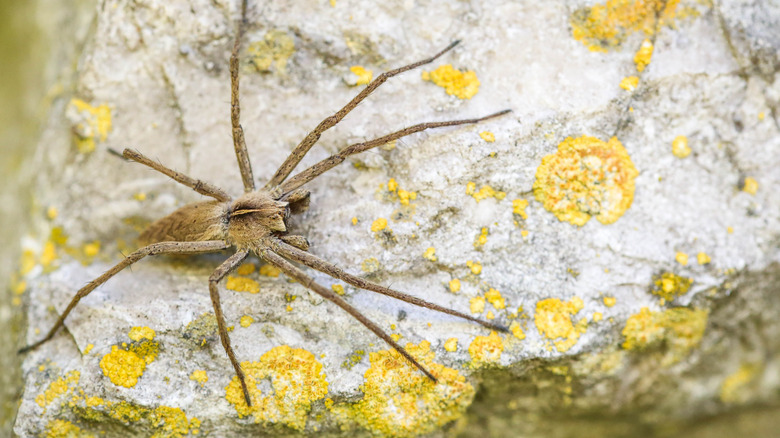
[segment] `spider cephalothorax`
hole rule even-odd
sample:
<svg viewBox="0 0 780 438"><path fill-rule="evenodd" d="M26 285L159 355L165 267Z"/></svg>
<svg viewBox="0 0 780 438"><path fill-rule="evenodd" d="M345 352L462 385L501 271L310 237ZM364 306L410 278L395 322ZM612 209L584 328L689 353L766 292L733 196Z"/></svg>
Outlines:
<svg viewBox="0 0 780 438"><path fill-rule="evenodd" d="M309 205L309 192L301 187L341 163L348 157L425 129L475 123L507 113L503 111L480 118L417 124L375 139L350 145L331 156L290 177L291 173L324 131L338 123L374 90L391 77L433 61L457 45L456 41L432 57L381 74L339 111L325 119L298 144L263 188L256 189L240 120L238 58L240 43L246 23L247 1L242 0L242 18L239 23L230 61L231 91L231 117L234 146L244 187L244 194L234 198L218 187L172 170L136 151L125 149L123 157L150 167L191 188L197 192L214 199L186 205L150 225L139 237L142 247L78 291L56 322L44 338L20 350L24 352L35 348L52 338L81 299L122 270L148 255L165 254L190 254L214 252L234 247L236 251L216 269L209 279L209 288L222 344L240 381L247 405L252 404L242 369L232 349L219 297L218 283L252 252L296 281L340 307L389 344L434 382L435 377L385 332L334 292L317 283L296 264L315 269L358 288L386 295L405 302L462 318L495 330L506 331L504 327L403 293L357 277L308 252L309 246L305 237L289 234L288 215L304 211Z"/></svg>

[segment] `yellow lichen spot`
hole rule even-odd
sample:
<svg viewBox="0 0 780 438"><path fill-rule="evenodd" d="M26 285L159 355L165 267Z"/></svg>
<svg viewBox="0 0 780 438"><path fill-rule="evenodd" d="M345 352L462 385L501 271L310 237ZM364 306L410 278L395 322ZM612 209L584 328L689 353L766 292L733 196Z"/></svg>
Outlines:
<svg viewBox="0 0 780 438"><path fill-rule="evenodd" d="M70 102L67 112L70 118L74 123L73 131L75 135L76 144L80 153L88 153L94 151L96 144L96 139L102 142L106 140L108 133L112 130L111 111L108 105L104 104L94 107L82 100L74 98Z"/></svg>
<svg viewBox="0 0 780 438"><path fill-rule="evenodd" d="M506 306L505 301L501 294L497 289L489 288L488 292L485 293L485 299L495 308L499 310L504 309Z"/></svg>
<svg viewBox="0 0 780 438"><path fill-rule="evenodd" d="M662 365L670 365L682 359L690 349L698 345L704 333L708 317L708 311L700 309L676 308L669 309L659 312L651 312L647 307L643 307L640 312L628 318L621 334L626 338L622 346L625 350L639 350L658 345L667 347L669 352L662 361Z"/></svg>
<svg viewBox="0 0 780 438"><path fill-rule="evenodd" d="M529 235L529 231L527 230L521 230L521 235L524 239L525 238Z"/></svg>
<svg viewBox="0 0 780 438"><path fill-rule="evenodd" d="M495 316L491 309L489 310L485 316L485 317L487 320L491 320L495 318Z"/></svg>
<svg viewBox="0 0 780 438"><path fill-rule="evenodd" d="M481 131L479 135L483 140L490 143L495 142L495 136L492 132L488 131Z"/></svg>
<svg viewBox="0 0 780 438"><path fill-rule="evenodd" d="M255 321L253 317L248 315L244 315L240 318L239 323L239 325L244 328L248 327Z"/></svg>
<svg viewBox="0 0 780 438"><path fill-rule="evenodd" d="M206 371L204 370L195 370L189 375L190 380L191 380L198 382L203 388L204 384L208 381L208 376Z"/></svg>
<svg viewBox="0 0 780 438"><path fill-rule="evenodd" d="M681 135L674 138L672 145L672 151L673 155L679 158L684 158L690 155L691 149L688 145L688 140L686 136Z"/></svg>
<svg viewBox="0 0 780 438"><path fill-rule="evenodd" d="M471 343L468 349L472 362L473 366L483 366L487 364L493 363L498 361L503 351L504 345L502 339L495 331L491 331L490 336L477 336Z"/></svg>
<svg viewBox="0 0 780 438"><path fill-rule="evenodd" d="M90 353L94 347L94 344L90 343L84 348L83 353L85 355L86 355Z"/></svg>
<svg viewBox="0 0 780 438"><path fill-rule="evenodd" d="M357 217L353 217L351 220L352 226L357 225L358 221L358 218Z"/></svg>
<svg viewBox="0 0 780 438"><path fill-rule="evenodd" d="M563 340L553 341L559 352L564 352L569 350L578 340L587 327L585 324L579 323L575 326L572 321L572 317L584 308L584 303L579 297L575 297L568 301L562 301L556 298L550 298L537 302L534 318L535 324L540 333L549 339L554 340L560 338Z"/></svg>
<svg viewBox="0 0 780 438"><path fill-rule="evenodd" d="M711 257L707 254L703 252L699 252L697 255L697 261L699 265L703 265L708 264L711 262Z"/></svg>
<svg viewBox="0 0 780 438"><path fill-rule="evenodd" d="M603 298L603 302L606 307L613 307L616 303L616 298L614 297L604 296Z"/></svg>
<svg viewBox="0 0 780 438"><path fill-rule="evenodd" d="M484 311L485 307L485 301L484 297L478 296L477 297L471 298L470 301L470 311L475 314L481 313Z"/></svg>
<svg viewBox="0 0 780 438"><path fill-rule="evenodd" d="M759 121L763 121L765 118L765 111L764 113L763 111L758 113L758 119Z"/></svg>
<svg viewBox="0 0 780 438"><path fill-rule="evenodd" d="M398 185L395 179L393 178L392 178L388 181L387 186L387 190L391 192L395 192L398 188Z"/></svg>
<svg viewBox="0 0 780 438"><path fill-rule="evenodd" d="M197 435L200 423L196 418L192 418L192 422L188 421L183 409L165 406L161 406L154 409L151 414L151 423L156 432L150 437L155 438L179 438L187 436L193 427L192 433Z"/></svg>
<svg viewBox="0 0 780 438"><path fill-rule="evenodd" d="M242 277L228 276L226 283L226 288L230 290L242 292L248 292L254 294L258 293L260 290L260 286L258 282L250 278ZM270 265L265 265L262 267L269 266ZM261 267L261 275L263 269Z"/></svg>
<svg viewBox="0 0 780 438"><path fill-rule="evenodd" d="M750 177L746 177L744 180L744 185L742 189L743 191L752 195L756 194L759 186L757 181L754 178Z"/></svg>
<svg viewBox="0 0 780 438"><path fill-rule="evenodd" d="M251 61L257 70L261 72L270 71L274 67L278 73L282 74L286 73L287 62L294 52L295 48L295 44L293 38L284 31L280 30L271 30L265 34L264 39L249 44L248 51L251 57Z"/></svg>
<svg viewBox="0 0 780 438"><path fill-rule="evenodd" d="M650 62L653 54L654 46L652 42L648 39L644 39L639 49L636 53L634 57L634 61L638 72L642 72Z"/></svg>
<svg viewBox="0 0 780 438"><path fill-rule="evenodd" d="M344 286L340 284L333 284L331 287L332 291L339 295L345 295L345 293Z"/></svg>
<svg viewBox="0 0 780 438"><path fill-rule="evenodd" d="M40 256L40 264L46 269L50 268L55 260L57 259L57 251L54 243L50 240L45 243Z"/></svg>
<svg viewBox="0 0 780 438"><path fill-rule="evenodd" d="M458 338L449 338L445 341L444 345L444 349L449 352L453 352L457 351L458 345Z"/></svg>
<svg viewBox="0 0 780 438"><path fill-rule="evenodd" d="M620 88L630 92L634 91L638 86L639 82L639 78L636 76L629 76L622 79L619 84Z"/></svg>
<svg viewBox="0 0 780 438"><path fill-rule="evenodd" d="M730 226L728 226L727 229L727 233L729 234L733 234L734 230L734 228Z"/></svg>
<svg viewBox="0 0 780 438"><path fill-rule="evenodd" d="M731 404L748 402L750 400L752 392L751 387L755 382L757 376L762 371L763 367L757 364L746 363L741 365L739 369L734 373L730 375L722 382L719 393L722 402Z"/></svg>
<svg viewBox="0 0 780 438"><path fill-rule="evenodd" d="M255 263L242 263L236 270L237 275L246 276L252 274L255 270L256 268L254 264Z"/></svg>
<svg viewBox="0 0 780 438"><path fill-rule="evenodd" d="M465 193L469 195L473 195L475 191L476 187L476 184L473 182L468 182L466 186L466 189Z"/></svg>
<svg viewBox="0 0 780 438"><path fill-rule="evenodd" d="M357 65L350 67L350 71L357 76L357 78L354 84L355 86L364 85L370 83L373 77L373 72L364 68L364 67Z"/></svg>
<svg viewBox="0 0 780 438"><path fill-rule="evenodd" d="M80 371L69 371L65 377L60 377L51 383L43 393L36 396L35 400L38 405L43 408L47 406L53 401L68 391L70 385L74 385L78 384L80 377Z"/></svg>
<svg viewBox="0 0 780 438"><path fill-rule="evenodd" d="M379 271L381 265L380 265L379 261L375 257L371 257L364 260L361 264L361 271L368 273L373 273Z"/></svg>
<svg viewBox="0 0 780 438"><path fill-rule="evenodd" d="M677 251L675 255L675 259L680 265L685 266L688 264L688 255L685 253Z"/></svg>
<svg viewBox="0 0 780 438"><path fill-rule="evenodd" d="M138 201L145 201L147 197L147 195L143 192L138 192L134 194L133 193L133 198Z"/></svg>
<svg viewBox="0 0 780 438"><path fill-rule="evenodd" d="M430 81L439 86L443 87L448 95L453 95L461 99L469 99L475 95L478 91L480 83L475 72L470 70L465 72L453 68L451 64L445 64L430 72L422 71L422 80Z"/></svg>
<svg viewBox="0 0 780 438"><path fill-rule="evenodd" d="M279 269L274 266L267 264L264 265L259 268L259 274L262 276L270 277L274 277L275 278L279 276L281 272Z"/></svg>
<svg viewBox="0 0 780 438"><path fill-rule="evenodd" d="M132 327L128 335L131 340L138 342L143 339L154 340L156 334L154 330L148 327L144 327L136 326L137 327Z"/></svg>
<svg viewBox="0 0 780 438"><path fill-rule="evenodd" d="M416 192L412 192L401 189L400 188L397 192L398 198L399 198L399 202L403 205L408 205L410 204L410 200L414 200L418 197Z"/></svg>
<svg viewBox="0 0 780 438"><path fill-rule="evenodd" d="M654 288L651 292L655 295L658 296L667 301L672 301L675 297L683 295L688 292L693 282L692 278L688 278L669 272L664 272L654 280Z"/></svg>
<svg viewBox="0 0 780 438"><path fill-rule="evenodd" d="M433 262L437 262L437 258L435 254L435 249L434 247L430 247L425 250L422 257Z"/></svg>
<svg viewBox="0 0 780 438"><path fill-rule="evenodd" d="M88 407L94 407L103 405L106 401L101 398L96 396L90 396L85 398L85 405Z"/></svg>
<svg viewBox="0 0 780 438"><path fill-rule="evenodd" d="M570 24L574 38L593 51L606 51L622 44L628 36L636 32L642 32L646 35L651 36L663 25L670 23L675 17L679 0L606 0L605 2L577 10L570 16Z"/></svg>
<svg viewBox="0 0 780 438"><path fill-rule="evenodd" d="M293 308L291 305L287 305L285 310L288 312L292 312Z"/></svg>
<svg viewBox="0 0 780 438"><path fill-rule="evenodd" d="M372 223L371 227L371 231L374 232L378 232L383 230L386 229L387 225L387 220L384 218L378 218Z"/></svg>
<svg viewBox="0 0 780 438"><path fill-rule="evenodd" d="M461 417L473 399L475 391L462 375L455 370L434 362L435 355L430 349L430 342L422 341L418 346L408 342L405 347L409 353L438 379L438 383L434 383L393 349L370 353L371 366L364 375L365 380L361 388L364 394L363 398L356 403L333 406L333 411L338 417L356 422L360 427L367 429L375 435L401 437L423 435L439 430L445 425Z"/></svg>
<svg viewBox="0 0 780 438"><path fill-rule="evenodd" d="M392 341L398 342L402 336L403 335L397 334L391 334L390 337L394 340Z"/></svg>
<svg viewBox="0 0 780 438"><path fill-rule="evenodd" d="M513 214L518 215L523 219L527 219L528 215L525 210L528 207L529 203L526 199L515 199L512 202Z"/></svg>
<svg viewBox="0 0 780 438"><path fill-rule="evenodd" d="M451 280L450 281L448 285L449 286L449 290L453 293L457 293L460 291L461 287L461 283L459 279L456 278Z"/></svg>
<svg viewBox="0 0 780 438"><path fill-rule="evenodd" d="M489 232L487 227L483 227L481 230L480 234L475 238L474 244L475 248L480 248L484 246L487 242L488 238L488 232Z"/></svg>
<svg viewBox="0 0 780 438"><path fill-rule="evenodd" d="M115 385L126 387L131 387L135 386L139 377L143 375L146 365L146 361L133 352L120 349L116 346L112 346L111 352L103 356L100 362L100 367L104 375L108 377Z"/></svg>
<svg viewBox="0 0 780 438"><path fill-rule="evenodd" d="M600 312L594 312L592 316L592 321L595 322L600 322L603 318L603 314Z"/></svg>
<svg viewBox="0 0 780 438"><path fill-rule="evenodd" d="M95 438L95 435L83 431L77 426L70 422L65 420L56 419L47 423L45 438Z"/></svg>
<svg viewBox="0 0 780 438"><path fill-rule="evenodd" d="M635 186L634 181L638 173L623 145L614 136L608 143L587 135L575 139L570 137L559 144L557 153L545 156L536 173L536 180L533 187L535 197L549 211L556 215L559 220L582 226L593 216L603 224L611 224L618 220L630 206L633 200Z"/></svg>
<svg viewBox="0 0 780 438"><path fill-rule="evenodd" d="M261 356L258 362L241 362L244 371L252 403L251 407L247 406L238 378L234 376L226 388L226 400L233 405L240 417L252 416L256 423L264 423L281 424L299 431L304 429L307 415L311 408L312 403L325 397L329 388L321 364L312 353L302 349L294 349L286 345L273 348ZM260 387L264 380L270 381L271 394L263 395Z"/></svg>
<svg viewBox="0 0 780 438"><path fill-rule="evenodd" d="M21 256L19 266L20 264L20 271L19 271L21 275L25 275L29 273L29 272L33 270L36 264L35 253L31 250L24 250Z"/></svg>
<svg viewBox="0 0 780 438"><path fill-rule="evenodd" d="M498 191L494 190L491 186L487 185L483 185L479 190L480 191L475 191L476 186L472 181L467 184L466 194L470 195L478 202L485 199L490 198L494 198L498 200L505 199L506 193L502 191Z"/></svg>
<svg viewBox="0 0 780 438"><path fill-rule="evenodd" d="M85 256L89 258L93 258L98 255L101 246L99 241L94 241L83 246L82 250Z"/></svg>
<svg viewBox="0 0 780 438"><path fill-rule="evenodd" d="M525 339L526 335L525 335L523 330L520 325L517 321L513 321L510 325L509 328L512 333L516 338L521 340Z"/></svg>
<svg viewBox="0 0 780 438"><path fill-rule="evenodd" d="M482 266L481 262L474 262L470 260L466 262L467 267L469 267L471 271L474 275L478 275L480 274L482 270Z"/></svg>
<svg viewBox="0 0 780 438"><path fill-rule="evenodd" d="M53 206L49 206L46 213L47 217L49 220L53 220L58 216L58 212L57 208Z"/></svg>

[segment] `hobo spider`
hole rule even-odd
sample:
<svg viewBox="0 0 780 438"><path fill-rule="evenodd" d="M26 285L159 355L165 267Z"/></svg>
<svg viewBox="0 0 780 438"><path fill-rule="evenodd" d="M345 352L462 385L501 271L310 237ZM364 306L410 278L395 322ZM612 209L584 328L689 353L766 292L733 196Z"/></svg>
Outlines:
<svg viewBox="0 0 780 438"><path fill-rule="evenodd" d="M261 189L256 189L240 119L239 92L239 48L246 24L247 0L243 0L241 16L230 58L231 100L231 115L233 142L245 192L235 199L218 187L167 168L136 151L125 148L123 156L128 159L143 164L204 195L215 199L186 205L150 225L140 236L139 241L145 246L132 253L116 265L78 291L45 337L22 349L20 353L34 349L53 338L69 314L81 299L122 270L149 255L211 253L234 247L237 251L221 264L209 277L209 287L221 342L240 381L247 406L252 406L243 371L231 346L220 302L218 283L252 252L299 283L340 307L390 345L434 382L435 377L384 331L334 292L317 283L293 262L315 269L358 288L386 295L405 302L462 318L495 330L506 331L505 327L485 321L391 289L350 274L336 266L308 252L308 242L303 236L288 234L288 216L307 210L310 194L303 186L344 161L348 156L359 153L411 134L431 128L475 123L508 113L508 109L482 118L417 124L375 139L347 146L335 154L288 178L297 165L325 131L338 123L364 99L389 78L433 61L457 45L457 40L432 57L383 73L370 82L360 93L335 114L325 119L298 144L266 184Z"/></svg>

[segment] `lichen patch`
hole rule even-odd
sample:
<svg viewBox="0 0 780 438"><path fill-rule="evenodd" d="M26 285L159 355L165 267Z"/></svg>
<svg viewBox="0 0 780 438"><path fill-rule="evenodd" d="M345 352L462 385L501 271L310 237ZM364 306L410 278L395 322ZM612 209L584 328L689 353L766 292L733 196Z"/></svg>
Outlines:
<svg viewBox="0 0 780 438"><path fill-rule="evenodd" d="M130 388L136 385L139 378L143 375L146 365L146 361L133 352L121 349L116 346L112 346L111 352L102 357L100 363L100 367L104 375L109 378L112 383L116 385Z"/></svg>
<svg viewBox="0 0 780 438"><path fill-rule="evenodd" d="M708 311L703 309L692 309L680 307L652 313L647 307L643 307L640 312L629 317L622 332L625 339L622 345L624 349L638 351L661 346L666 346L667 352L662 361L662 365L670 365L677 362L688 354L691 349L698 345L704 333L708 318Z"/></svg>
<svg viewBox="0 0 780 438"><path fill-rule="evenodd" d="M559 219L582 227L592 216L604 224L611 224L618 220L632 204L635 187L634 179L639 174L625 148L614 136L607 143L589 135L576 138L568 138L559 144L557 152L544 157L536 173L536 178L533 187L535 197L546 209L554 214Z"/></svg>
<svg viewBox="0 0 780 438"><path fill-rule="evenodd" d="M548 339L552 340L559 352L566 352L578 341L581 335L587 328L587 321L584 317L575 325L571 318L584 308L584 303L579 297L575 297L568 301L563 301L557 298L550 298L537 302L534 317L535 324L540 333Z"/></svg>
<svg viewBox="0 0 780 438"><path fill-rule="evenodd" d="M460 99L469 99L478 93L480 83L475 72L470 70L464 71L454 69L451 64L445 64L430 72L424 70L421 75L423 80L430 81L443 88L448 95L453 95Z"/></svg>
<svg viewBox="0 0 780 438"><path fill-rule="evenodd" d="M472 362L472 366L479 367L498 362L504 349L504 344L502 339L495 331L491 331L490 335L486 336L477 336L470 344L468 349Z"/></svg>

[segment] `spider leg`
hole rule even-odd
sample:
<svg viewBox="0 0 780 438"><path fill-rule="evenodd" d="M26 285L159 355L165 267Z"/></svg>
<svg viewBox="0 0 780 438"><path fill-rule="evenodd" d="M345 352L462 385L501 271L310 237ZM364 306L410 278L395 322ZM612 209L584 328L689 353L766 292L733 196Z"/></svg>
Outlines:
<svg viewBox="0 0 780 438"><path fill-rule="evenodd" d="M243 0L241 10L241 19L239 22L229 64L230 68L231 88L231 118L233 142L236 155L245 191L246 192L251 192L255 190L252 170L244 137L243 129L240 123L239 80L239 60L238 56L241 40L243 36L247 22L247 0Z"/></svg>
<svg viewBox="0 0 780 438"><path fill-rule="evenodd" d="M228 356L240 382L247 406L252 406L250 397L246 383L244 374L231 346L225 321L221 306L218 288L218 284L224 277L247 257L249 250L239 250L224 262L213 272L209 278L209 284L210 294L216 317L221 343Z"/></svg>
<svg viewBox="0 0 780 438"><path fill-rule="evenodd" d="M49 341L64 324L66 318L79 302L83 298L122 270L149 255L168 254L192 254L214 252L230 247L224 241L203 241L201 242L162 242L149 245L135 251L119 263L85 286L79 289L57 321L44 338L19 350L19 354L32 350Z"/></svg>
<svg viewBox="0 0 780 438"><path fill-rule="evenodd" d="M438 122L434 122L424 123L408 127L390 134L368 141L347 146L334 155L319 162L299 173L272 190L271 194L274 197L282 196L298 188L341 163L345 160L347 156L359 153L408 135L428 129L433 128L477 123L485 120L503 115L512 110L504 110L481 118Z"/></svg>
<svg viewBox="0 0 780 438"><path fill-rule="evenodd" d="M307 252L301 250L278 240L273 240L273 250L284 257L324 273L332 277L346 282L358 288L382 294L417 306L426 308L462 318L479 324L490 329L508 333L508 328L501 325L488 322L471 316L415 297L380 285L350 274L344 271L337 266Z"/></svg>
<svg viewBox="0 0 780 438"><path fill-rule="evenodd" d="M323 132L337 124L363 100L382 84L390 78L399 74L415 68L432 62L456 46L460 41L455 41L438 53L431 57L399 68L382 73L367 85L363 90L341 109L331 116L325 119L299 143L282 164L274 175L264 187L268 189L280 185L290 174L305 155L318 140Z"/></svg>
<svg viewBox="0 0 780 438"><path fill-rule="evenodd" d="M223 202L231 200L231 197L223 190L209 183L195 179L171 169L145 156L139 152L126 148L123 152L123 156L127 159L134 161L147 166L171 178L177 182L191 188L200 194L211 197Z"/></svg>
<svg viewBox="0 0 780 438"><path fill-rule="evenodd" d="M345 301L334 292L317 283L300 269L273 251L266 250L261 252L261 257L304 286L337 305L347 312L375 334L386 342L399 353L426 375L430 379L434 382L438 382L436 378L427 369L418 362L401 346L397 343L385 332L378 326L363 315L355 308Z"/></svg>

